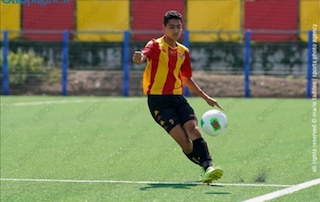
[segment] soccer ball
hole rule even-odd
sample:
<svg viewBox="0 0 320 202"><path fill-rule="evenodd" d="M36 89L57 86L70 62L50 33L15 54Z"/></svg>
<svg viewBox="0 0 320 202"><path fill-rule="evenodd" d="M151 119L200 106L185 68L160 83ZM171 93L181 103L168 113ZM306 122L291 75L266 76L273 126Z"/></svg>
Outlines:
<svg viewBox="0 0 320 202"><path fill-rule="evenodd" d="M212 136L216 136L220 134L227 128L228 124L227 118L225 114L219 110L213 109L214 110L209 110L202 115L201 120L201 127L204 132L208 135Z"/></svg>

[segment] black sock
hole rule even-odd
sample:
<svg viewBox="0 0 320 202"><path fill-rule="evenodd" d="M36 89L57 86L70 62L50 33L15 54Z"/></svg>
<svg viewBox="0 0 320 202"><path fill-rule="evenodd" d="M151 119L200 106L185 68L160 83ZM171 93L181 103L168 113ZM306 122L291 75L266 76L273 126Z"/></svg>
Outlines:
<svg viewBox="0 0 320 202"><path fill-rule="evenodd" d="M194 163L201 166L200 164L199 157L195 154L194 149L191 153L187 154L188 153L183 152L188 158L190 160Z"/></svg>
<svg viewBox="0 0 320 202"><path fill-rule="evenodd" d="M197 157L198 155L199 157L200 164L205 170L210 166L212 166L212 159L209 152L207 145L207 144L203 138L199 138L195 140L193 140L193 151Z"/></svg>

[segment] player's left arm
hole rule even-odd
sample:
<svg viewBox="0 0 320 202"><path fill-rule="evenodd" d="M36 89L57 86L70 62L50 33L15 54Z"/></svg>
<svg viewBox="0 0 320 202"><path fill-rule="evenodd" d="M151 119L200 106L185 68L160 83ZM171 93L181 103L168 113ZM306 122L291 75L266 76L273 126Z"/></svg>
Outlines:
<svg viewBox="0 0 320 202"><path fill-rule="evenodd" d="M213 107L216 106L222 110L223 110L223 107L214 99L205 93L196 83L191 77L187 77L181 76L183 84L189 88L192 92L201 97L211 106Z"/></svg>
<svg viewBox="0 0 320 202"><path fill-rule="evenodd" d="M191 62L190 57L188 49L186 52L185 50L185 59L181 67L181 76L183 84L188 87L191 91L204 99L209 105L213 107L216 106L221 109L223 109L217 101L205 93L196 83L191 77L192 77L192 73Z"/></svg>

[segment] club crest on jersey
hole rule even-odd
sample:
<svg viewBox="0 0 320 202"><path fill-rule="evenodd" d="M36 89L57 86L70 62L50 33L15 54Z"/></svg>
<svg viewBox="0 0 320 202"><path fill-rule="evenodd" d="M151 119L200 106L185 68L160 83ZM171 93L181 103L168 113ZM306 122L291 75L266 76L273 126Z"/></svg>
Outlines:
<svg viewBox="0 0 320 202"><path fill-rule="evenodd" d="M180 59L184 59L185 56L184 53L180 52L178 54Z"/></svg>

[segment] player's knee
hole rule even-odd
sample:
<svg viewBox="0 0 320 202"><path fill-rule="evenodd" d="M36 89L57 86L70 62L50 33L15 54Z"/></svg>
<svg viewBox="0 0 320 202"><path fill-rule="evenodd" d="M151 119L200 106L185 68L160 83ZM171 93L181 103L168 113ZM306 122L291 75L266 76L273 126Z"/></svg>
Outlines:
<svg viewBox="0 0 320 202"><path fill-rule="evenodd" d="M195 139L202 137L200 130L198 126L195 126L190 133L190 139L194 140Z"/></svg>
<svg viewBox="0 0 320 202"><path fill-rule="evenodd" d="M186 122L183 127L187 134L190 139L193 139L201 137L201 133L199 128L195 121L193 120Z"/></svg>

